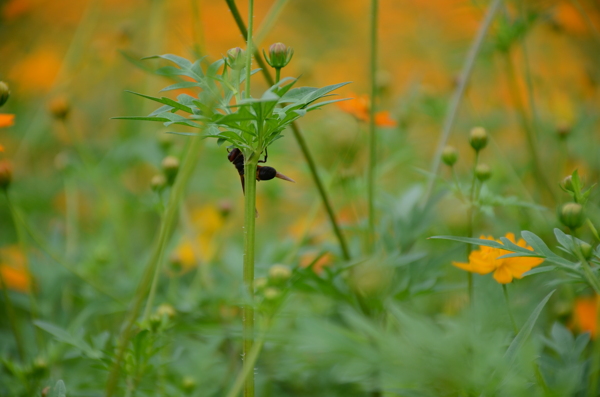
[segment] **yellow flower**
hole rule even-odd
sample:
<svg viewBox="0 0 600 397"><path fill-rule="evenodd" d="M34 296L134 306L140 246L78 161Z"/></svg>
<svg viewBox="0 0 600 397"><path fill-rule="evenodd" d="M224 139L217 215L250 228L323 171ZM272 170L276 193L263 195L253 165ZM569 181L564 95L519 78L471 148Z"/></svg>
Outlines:
<svg viewBox="0 0 600 397"><path fill-rule="evenodd" d="M0 248L0 271L2 279L8 288L20 292L26 293L31 289L30 276L27 270L25 256L18 246L13 245Z"/></svg>
<svg viewBox="0 0 600 397"><path fill-rule="evenodd" d="M583 297L578 297L575 302L575 306L573 312L572 324L581 332L590 332L592 339L596 338L598 330L597 327L597 315L598 305L600 301L600 296L596 295L597 296Z"/></svg>
<svg viewBox="0 0 600 397"><path fill-rule="evenodd" d="M13 114L0 114L0 128L7 127L14 125L14 121L15 117Z"/></svg>
<svg viewBox="0 0 600 397"><path fill-rule="evenodd" d="M531 257L514 257L498 259L498 258L511 252L503 249L481 246L479 250L471 252L468 263L453 262L453 265L461 269L484 275L489 273L494 272L494 278L498 283L505 284L512 282L514 278L521 279L524 273L541 264L544 259ZM513 233L507 233L505 237L512 242L521 247L532 250L522 238L517 242ZM486 237L481 235L480 239L494 240L492 236Z"/></svg>

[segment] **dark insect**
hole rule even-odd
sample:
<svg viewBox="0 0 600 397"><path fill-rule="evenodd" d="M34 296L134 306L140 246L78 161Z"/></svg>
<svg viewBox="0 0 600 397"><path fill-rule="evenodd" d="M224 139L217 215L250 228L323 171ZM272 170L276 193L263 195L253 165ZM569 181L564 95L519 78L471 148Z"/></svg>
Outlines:
<svg viewBox="0 0 600 397"><path fill-rule="evenodd" d="M288 177L278 172L272 167L257 165L256 181L261 181L270 180L276 177L290 182L296 182ZM228 153L228 159L236 168L240 177L242 188L245 194L244 177L244 158L243 154L240 149L235 148ZM265 148L265 159L257 161L260 163L266 163L268 155Z"/></svg>

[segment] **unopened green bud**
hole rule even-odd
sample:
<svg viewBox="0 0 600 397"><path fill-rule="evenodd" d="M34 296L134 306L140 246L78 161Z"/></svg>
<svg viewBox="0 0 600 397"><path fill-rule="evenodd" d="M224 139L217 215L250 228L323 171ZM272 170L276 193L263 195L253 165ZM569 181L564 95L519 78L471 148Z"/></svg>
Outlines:
<svg viewBox="0 0 600 397"><path fill-rule="evenodd" d="M281 294L280 290L276 288L272 287L269 287L265 289L263 294L265 299L268 300L274 300L278 298Z"/></svg>
<svg viewBox="0 0 600 397"><path fill-rule="evenodd" d="M148 328L153 332L158 332L163 324L163 320L162 316L159 315L155 313L155 314L150 315L148 319Z"/></svg>
<svg viewBox="0 0 600 397"><path fill-rule="evenodd" d="M179 159L173 156L168 156L163 159L161 164L164 173L168 184L171 185L174 183L176 177L179 170L180 164Z"/></svg>
<svg viewBox="0 0 600 397"><path fill-rule="evenodd" d="M442 160L447 166L451 167L457 162L458 158L458 152L454 147L450 146L446 146L443 150L442 153L442 157L441 155Z"/></svg>
<svg viewBox="0 0 600 397"><path fill-rule="evenodd" d="M572 176L570 175L563 179L562 186L565 190L572 192L574 192L574 190L572 182Z"/></svg>
<svg viewBox="0 0 600 397"><path fill-rule="evenodd" d="M486 147L488 138L486 130L482 127L474 127L470 132L470 144L475 151L479 151Z"/></svg>
<svg viewBox="0 0 600 397"><path fill-rule="evenodd" d="M268 56L263 49L263 54L267 63L272 67L276 69L280 69L286 66L290 62L292 58L294 53L293 49L286 46L285 44L279 42L271 45L269 49L269 54Z"/></svg>
<svg viewBox="0 0 600 397"><path fill-rule="evenodd" d="M490 167L486 164L481 163L476 166L475 171L476 178L480 181L483 182L487 180L491 177L491 171Z"/></svg>
<svg viewBox="0 0 600 397"><path fill-rule="evenodd" d="M592 257L593 253L593 249L591 245L585 242L581 242L583 243L580 243L580 247L583 257L587 260L588 260Z"/></svg>
<svg viewBox="0 0 600 397"><path fill-rule="evenodd" d="M4 82L0 81L0 107L4 105L6 103L10 96L10 91L8 85Z"/></svg>
<svg viewBox="0 0 600 397"><path fill-rule="evenodd" d="M159 306L156 311L156 313L160 316L165 316L169 318L173 318L175 316L176 312L173 306L167 303L159 305Z"/></svg>
<svg viewBox="0 0 600 397"><path fill-rule="evenodd" d="M241 70L245 67L246 59L245 50L239 47L235 47L227 51L225 60L227 64L231 69L236 70Z"/></svg>
<svg viewBox="0 0 600 397"><path fill-rule="evenodd" d="M166 177L162 174L156 174L151 180L150 184L153 191L158 192L162 191L166 186L167 185L167 181Z"/></svg>
<svg viewBox="0 0 600 397"><path fill-rule="evenodd" d="M572 203L567 203L562 206L559 216L560 220L563 224L571 229L576 229L584 223L585 219L583 212L583 207L579 204L570 202Z"/></svg>
<svg viewBox="0 0 600 397"><path fill-rule="evenodd" d="M292 273L290 269L286 266L277 264L270 267L269 272L269 277L274 281L284 281L290 278Z"/></svg>
<svg viewBox="0 0 600 397"><path fill-rule="evenodd" d="M560 140L565 140L569 136L571 132L571 128L569 124L563 123L557 127L556 132L556 133Z"/></svg>
<svg viewBox="0 0 600 397"><path fill-rule="evenodd" d="M254 284L255 290L261 290L267 286L268 285L268 281L267 278L263 277L259 277L254 280Z"/></svg>
<svg viewBox="0 0 600 397"><path fill-rule="evenodd" d="M183 378L182 383L182 388L183 388L185 392L190 393L195 389L197 384L195 380L191 377L187 376Z"/></svg>
<svg viewBox="0 0 600 397"><path fill-rule="evenodd" d="M160 147L165 153L168 152L174 143L174 138L173 134L169 134L163 133L158 137L158 143Z"/></svg>

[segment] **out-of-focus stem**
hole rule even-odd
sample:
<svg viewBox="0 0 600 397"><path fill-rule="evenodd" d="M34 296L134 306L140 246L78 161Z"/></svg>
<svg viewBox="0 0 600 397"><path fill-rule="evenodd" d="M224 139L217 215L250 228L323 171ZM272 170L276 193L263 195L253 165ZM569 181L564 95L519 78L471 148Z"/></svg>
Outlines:
<svg viewBox="0 0 600 397"><path fill-rule="evenodd" d="M513 315L510 303L510 301L506 284L502 284L503 293L508 312L515 335L517 335L519 331L518 326L517 328L516 322Z"/></svg>
<svg viewBox="0 0 600 397"><path fill-rule="evenodd" d="M116 355L108 378L106 390L106 397L110 397L115 394L121 370L122 361L129 342L134 333L134 326L151 284L154 275L160 267L164 250L167 244L181 200L198 159L198 154L202 144L202 139L200 134L192 138L189 144L179 172L171 191L171 195L159 228L158 238L153 247L151 257L145 268L134 297L133 304L125 320L119 340ZM147 308L152 307L152 297L148 297Z"/></svg>
<svg viewBox="0 0 600 397"><path fill-rule="evenodd" d="M376 219L375 216L375 176L377 157L375 118L377 89L376 84L377 54L378 5L378 0L371 0L370 29L370 65L369 76L371 88L370 101L371 105L369 111L369 161L367 178L368 224L368 231L369 251L372 253L375 249L375 243L376 239L375 232Z"/></svg>
<svg viewBox="0 0 600 397"><path fill-rule="evenodd" d="M270 9L265 17L263 21L257 30L254 36L254 43L256 47L260 46L267 35L270 32L283 9L289 0L277 0Z"/></svg>
<svg viewBox="0 0 600 397"><path fill-rule="evenodd" d="M525 107L519 91L518 85L510 52L505 53L506 71L509 89L518 114L521 127L525 133L527 143L533 165L535 180L537 181L538 187L546 190L553 201L556 200L555 194L547 180L541 167L534 132L530 125Z"/></svg>
<svg viewBox="0 0 600 397"><path fill-rule="evenodd" d="M476 186L476 169L478 164L479 158L479 151L476 151L475 155L475 159L473 167L473 171L472 179L469 192L469 198L467 214L467 237L473 237L474 225L475 204ZM468 289L469 299L471 303L473 300L474 289L473 286L473 276L471 272L467 272ZM467 244L467 261L469 261L470 255L472 251L472 247L471 244Z"/></svg>
<svg viewBox="0 0 600 397"><path fill-rule="evenodd" d="M251 76L251 63L253 52L253 40L252 36L253 32L253 24L254 16L253 12L254 8L254 0L249 0L248 2L249 6L248 25L246 36L247 47L246 54L246 65L245 72L246 70L245 89L245 98L250 98Z"/></svg>
<svg viewBox="0 0 600 397"><path fill-rule="evenodd" d="M433 159L427 188L423 202L423 207L426 207L431 197L433 190L439 171L442 151L446 145L452 129L456 115L462 99L476 59L486 34L502 1L503 0L494 0L487 9L486 14L471 45L460 75L458 84L454 92L448 108L436 150Z"/></svg>
<svg viewBox="0 0 600 397"><path fill-rule="evenodd" d="M340 247L343 256L345 260L350 260L351 256L345 238L341 231L327 193L316 168L316 164L309 150L305 140L296 122L291 125L293 134L308 165L309 169L318 191L326 211L329 220ZM247 36L247 30L244 22L235 3L235 0L225 0L240 31L243 36ZM275 81L269 71L266 64L256 49L254 54L256 62L260 68L265 80L269 86L275 85Z"/></svg>
<svg viewBox="0 0 600 397"><path fill-rule="evenodd" d="M25 353L24 344L19 329L17 317L8 291L8 287L5 281L1 271L0 272L0 289L2 289L4 301L5 301L6 308L8 320L9 323L14 336L17 348L21 362L24 362L25 358L26 358Z"/></svg>

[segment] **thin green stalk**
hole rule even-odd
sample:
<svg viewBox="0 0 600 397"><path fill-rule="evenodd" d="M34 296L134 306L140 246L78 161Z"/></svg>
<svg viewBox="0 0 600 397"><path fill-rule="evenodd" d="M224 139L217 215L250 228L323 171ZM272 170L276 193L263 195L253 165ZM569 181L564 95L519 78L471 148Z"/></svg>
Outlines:
<svg viewBox="0 0 600 397"><path fill-rule="evenodd" d="M593 343L592 356L592 361L589 376L589 384L587 392L587 397L597 397L598 385L600 378L600 339L597 334L600 332L600 295L596 294L596 338Z"/></svg>
<svg viewBox="0 0 600 397"><path fill-rule="evenodd" d="M244 386L248 378L254 378L251 375L254 365L264 344L264 337L260 337L254 344L249 352L247 357L245 356L248 365L245 365L240 373L238 373L233 386L227 394L226 397L237 397Z"/></svg>
<svg viewBox="0 0 600 397"><path fill-rule="evenodd" d="M246 36L247 38L247 44L246 54L247 56L246 61L246 65L245 72L246 70L245 88L245 97L246 99L250 98L251 76L251 63L253 52L253 45L252 41L254 14L253 15L254 5L254 0L248 0L249 7L248 16L248 28Z"/></svg>
<svg viewBox="0 0 600 397"><path fill-rule="evenodd" d="M367 180L368 221L369 251L374 253L376 240L375 233L376 218L375 215L375 175L377 158L375 116L377 97L376 77L377 65L377 41L378 19L378 14L379 0L371 0L370 27L370 63L369 78L371 87L370 100L371 105L369 111L369 158Z"/></svg>
<svg viewBox="0 0 600 397"><path fill-rule="evenodd" d="M344 236L341 231L327 193L319 175L317 169L315 162L297 123L295 121L291 126L293 134L308 165L310 172L326 211L329 220L345 260L350 260L351 256ZM244 22L235 3L235 0L225 0L240 31L243 36L247 36L247 30ZM255 50L254 54L256 62L260 68L264 78L268 85L271 86L275 84L275 81L268 70L268 66L257 51Z"/></svg>
<svg viewBox="0 0 600 397"><path fill-rule="evenodd" d="M289 0L277 0L270 9L257 30L254 36L254 43L256 47L259 47L273 27L275 23L282 11L285 6Z"/></svg>
<svg viewBox="0 0 600 397"><path fill-rule="evenodd" d="M476 151L475 156L472 179L470 187L469 196L468 208L467 215L467 237L473 237L474 225L475 206L476 184L476 170L479 160L479 151ZM471 272L467 272L468 289L468 293L470 302L472 302L474 293L473 280L473 275ZM467 256L467 261L469 261L469 258L472 251L472 245L468 243L466 248Z"/></svg>
<svg viewBox="0 0 600 397"><path fill-rule="evenodd" d="M462 190L460 184L456 171L454 166L451 166L451 172L452 178L459 195L460 199L464 202L466 201L466 199Z"/></svg>
<svg viewBox="0 0 600 397"><path fill-rule="evenodd" d="M516 322L513 315L510 303L510 301L506 284L502 284L503 293L507 309L515 335L517 335L519 331L518 326L517 328Z"/></svg>
<svg viewBox="0 0 600 397"><path fill-rule="evenodd" d="M0 272L0 288L2 289L4 301L5 301L8 320L16 343L17 349L21 362L24 362L26 357L25 352L24 344L19 329L18 322L14 307L12 301L8 292L8 287L5 281L1 271Z"/></svg>
<svg viewBox="0 0 600 397"><path fill-rule="evenodd" d="M280 79L281 68L276 68L276 70L275 83L279 83Z"/></svg>
<svg viewBox="0 0 600 397"><path fill-rule="evenodd" d="M256 175L259 153L254 152L245 154L244 172L245 178L245 209L244 232L244 252L243 279L246 286L249 298L249 303L243 306L243 372L247 372L253 374L246 377L244 383L244 397L254 397L254 379L252 368L254 363L249 360L250 355L254 341L254 311L253 307L254 295L254 268L255 252L256 188Z"/></svg>
<svg viewBox="0 0 600 397"><path fill-rule="evenodd" d="M550 186L541 167L540 161L535 138L534 132L529 122L525 106L520 95L513 63L510 52L506 52L505 57L506 71L509 89L515 105L521 126L524 131L533 166L534 173L538 188L546 190L553 201L556 201L556 197L554 192Z"/></svg>
<svg viewBox="0 0 600 397"><path fill-rule="evenodd" d="M200 57L204 54L204 36L202 30L203 25L201 21L202 19L200 5L199 6L200 0L190 0L192 10L191 14L192 18L192 26L194 49L197 56Z"/></svg>
<svg viewBox="0 0 600 397"><path fill-rule="evenodd" d="M484 18L472 43L462 68L459 79L459 83L454 92L447 111L440 136L432 162L428 184L424 200L422 206L426 207L432 195L435 182L438 176L441 162L441 155L444 148L447 144L455 119L476 59L486 34L502 1L503 0L495 0L489 5Z"/></svg>
<svg viewBox="0 0 600 397"><path fill-rule="evenodd" d="M148 293L153 276L162 263L162 257L177 215L178 208L190 178L197 162L199 153L202 143L201 134L197 134L189 143L179 172L171 191L171 196L166 208L164 216L159 227L158 238L152 249L151 257L145 268L135 294L133 304L125 320L119 340L116 355L108 378L106 390L106 397L112 397L116 392L119 378L121 374L121 367L125 352L130 340L134 333L134 326L142 306L144 299Z"/></svg>
<svg viewBox="0 0 600 397"><path fill-rule="evenodd" d="M16 230L19 247L24 256L24 269L27 276L28 287L27 290L30 306L30 313L32 322L39 318L39 308L34 287L34 282L31 270L29 264L29 259L27 255L26 233L19 221L18 222L16 209L7 191L5 191L6 199L10 213L11 213L12 220ZM42 332L38 327L34 327L38 346L40 349L44 344L44 337Z"/></svg>

